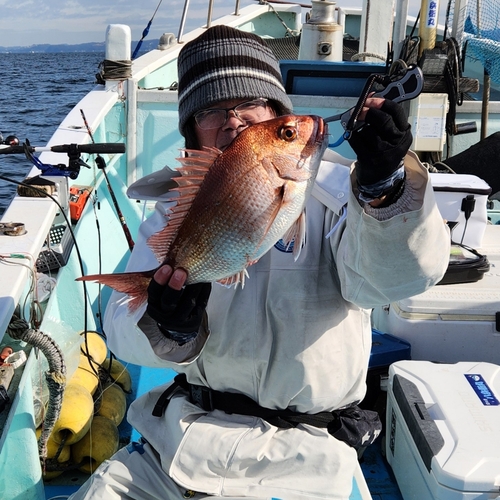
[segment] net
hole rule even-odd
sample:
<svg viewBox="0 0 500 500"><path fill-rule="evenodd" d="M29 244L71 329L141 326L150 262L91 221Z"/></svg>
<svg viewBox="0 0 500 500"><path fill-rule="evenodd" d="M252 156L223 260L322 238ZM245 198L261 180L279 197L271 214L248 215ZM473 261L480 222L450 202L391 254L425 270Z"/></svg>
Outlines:
<svg viewBox="0 0 500 500"><path fill-rule="evenodd" d="M497 84L500 84L500 2L497 0L469 0L467 7L467 12L465 20L463 39L466 44L467 55L473 60L479 61L490 76L491 80Z"/></svg>

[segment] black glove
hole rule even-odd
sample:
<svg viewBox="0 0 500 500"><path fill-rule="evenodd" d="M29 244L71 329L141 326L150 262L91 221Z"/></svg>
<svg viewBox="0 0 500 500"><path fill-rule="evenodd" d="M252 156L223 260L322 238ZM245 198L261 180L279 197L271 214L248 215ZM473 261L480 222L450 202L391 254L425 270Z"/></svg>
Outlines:
<svg viewBox="0 0 500 500"><path fill-rule="evenodd" d="M185 334L190 334L199 330L211 291L211 283L199 283L185 286L182 290L175 290L167 285L162 286L152 279L148 287L148 301L147 312L152 319L156 321L163 332L171 332Z"/></svg>
<svg viewBox="0 0 500 500"><path fill-rule="evenodd" d="M390 100L385 100L381 109L370 108L366 115L365 126L354 132L348 140L357 157L356 168L357 181L360 186L369 186L388 178L398 169L412 142L411 128L401 105Z"/></svg>

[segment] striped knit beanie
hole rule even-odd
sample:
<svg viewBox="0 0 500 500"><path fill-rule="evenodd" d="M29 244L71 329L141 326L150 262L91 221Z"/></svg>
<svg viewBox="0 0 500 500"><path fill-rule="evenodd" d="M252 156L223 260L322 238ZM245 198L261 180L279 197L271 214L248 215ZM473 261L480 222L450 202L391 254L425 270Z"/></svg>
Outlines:
<svg viewBox="0 0 500 500"><path fill-rule="evenodd" d="M208 29L201 35L184 46L178 55L178 91L179 129L184 136L186 122L198 111L211 106L220 101L235 99L251 99L261 97L275 101L280 114L291 113L292 104L284 89L278 62L268 45L259 36L221 25L217 25Z"/></svg>

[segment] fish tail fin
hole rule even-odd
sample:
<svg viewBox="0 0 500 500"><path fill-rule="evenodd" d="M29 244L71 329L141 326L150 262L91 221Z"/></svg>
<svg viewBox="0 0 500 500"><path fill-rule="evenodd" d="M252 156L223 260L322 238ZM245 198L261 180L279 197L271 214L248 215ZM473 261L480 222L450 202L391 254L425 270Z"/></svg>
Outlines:
<svg viewBox="0 0 500 500"><path fill-rule="evenodd" d="M110 274L100 274L88 275L77 278L76 281L90 281L99 283L110 287L119 292L126 294L131 298L128 304L129 312L133 314L140 306L146 302L148 297L147 292L148 287L155 270L152 271L133 272Z"/></svg>

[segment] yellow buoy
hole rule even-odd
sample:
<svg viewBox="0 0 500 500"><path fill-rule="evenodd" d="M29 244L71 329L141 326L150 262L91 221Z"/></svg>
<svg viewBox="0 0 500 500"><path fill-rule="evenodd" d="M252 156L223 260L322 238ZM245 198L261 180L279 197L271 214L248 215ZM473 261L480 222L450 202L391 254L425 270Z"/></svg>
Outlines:
<svg viewBox="0 0 500 500"><path fill-rule="evenodd" d="M96 406L98 410L96 414L107 418L113 421L118 426L122 421L126 412L126 397L124 392L120 386L116 384L112 384L105 387L101 392L100 397L96 398Z"/></svg>
<svg viewBox="0 0 500 500"><path fill-rule="evenodd" d="M81 357L80 358L79 366L87 369L93 372L93 367L97 373L102 362L106 359L107 353L107 347L104 339L96 332L90 331L83 335L84 339L80 348Z"/></svg>
<svg viewBox="0 0 500 500"><path fill-rule="evenodd" d="M82 464L79 470L86 473L91 474L103 461L108 459L118 450L119 442L119 433L117 427L111 419L96 415L93 420L89 430L81 440L71 446L71 453L72 459L75 464Z"/></svg>
<svg viewBox="0 0 500 500"><path fill-rule="evenodd" d="M126 393L130 393L132 387L132 383L130 373L123 364L115 359L111 362L110 358L106 358L102 364L102 368L107 372L110 368L110 362L111 364L111 369L110 374L113 380L119 384Z"/></svg>
<svg viewBox="0 0 500 500"><path fill-rule="evenodd" d="M73 383L81 385L87 389L93 396L97 388L99 381L98 376L90 369L86 367L78 366L70 379L69 383Z"/></svg>
<svg viewBox="0 0 500 500"><path fill-rule="evenodd" d="M55 424L52 434L53 438L56 443L62 443L65 439L65 444L70 445L78 441L85 435L89 428L91 423L94 409L94 402L92 396L88 390L80 384L68 383L65 389L62 402L61 411L58 419Z"/></svg>
<svg viewBox="0 0 500 500"><path fill-rule="evenodd" d="M47 452L46 458L51 459L55 457L59 449L60 445L54 441L51 434L46 444ZM71 449L69 445L64 445L61 450L59 455L57 458L57 462L61 464L69 461L71 452ZM61 475L64 471L52 471L42 470L42 474L44 479L52 479L57 477ZM42 429L40 426L36 431L36 436L39 440L41 433Z"/></svg>

